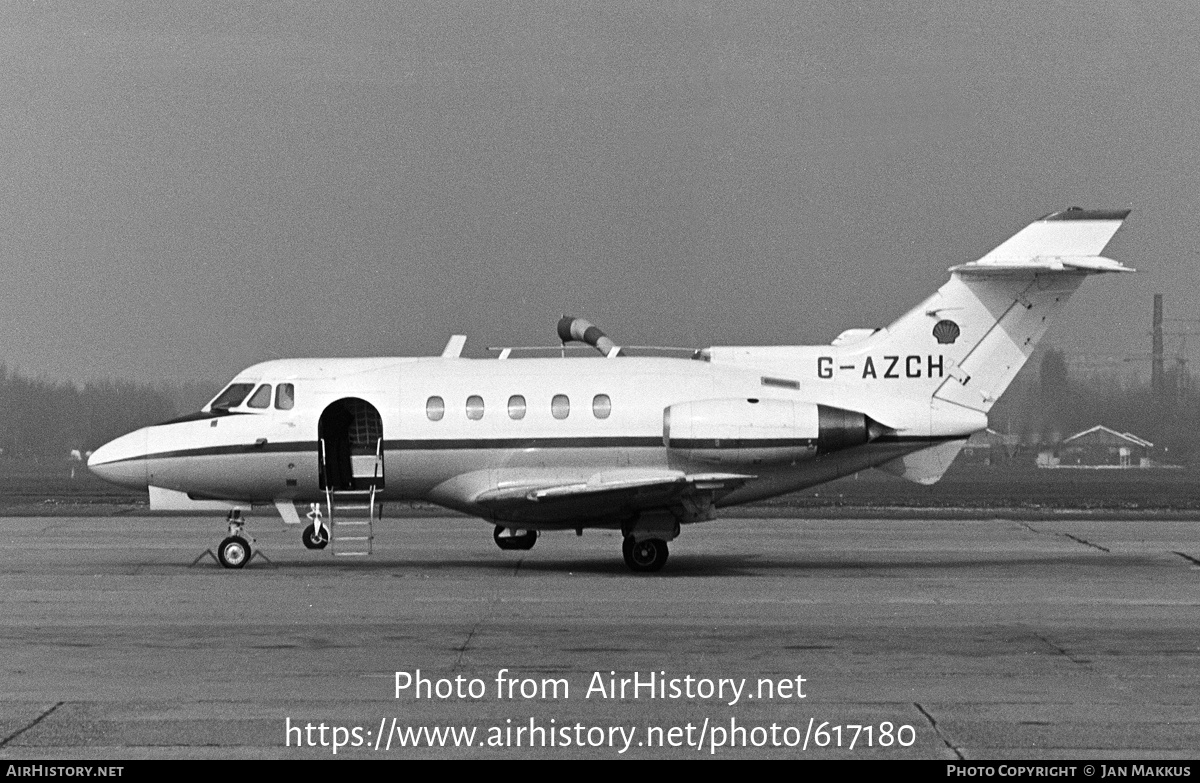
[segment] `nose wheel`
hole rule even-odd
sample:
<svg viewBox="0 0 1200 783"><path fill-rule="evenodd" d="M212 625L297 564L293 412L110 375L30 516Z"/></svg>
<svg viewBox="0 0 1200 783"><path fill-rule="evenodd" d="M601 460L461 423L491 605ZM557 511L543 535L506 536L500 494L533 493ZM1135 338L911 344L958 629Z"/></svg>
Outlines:
<svg viewBox="0 0 1200 783"><path fill-rule="evenodd" d="M302 542L307 549L324 549L329 542L330 538L329 528L323 522L319 504L312 502L310 511L306 516L313 522L302 531Z"/></svg>
<svg viewBox="0 0 1200 783"><path fill-rule="evenodd" d="M227 519L229 535L220 544L217 551L217 556L220 564L226 568L237 569L243 568L253 555L253 551L249 537L244 530L245 523L241 515L241 509L234 509L229 512Z"/></svg>
<svg viewBox="0 0 1200 783"><path fill-rule="evenodd" d="M323 527L318 531L314 525L309 525L302 531L302 540L305 547L309 549L324 549L327 545L329 540L327 529Z"/></svg>
<svg viewBox="0 0 1200 783"><path fill-rule="evenodd" d="M222 566L235 569L242 568L249 560L252 555L251 545L244 539L238 536L230 536L223 540L218 549L218 558Z"/></svg>

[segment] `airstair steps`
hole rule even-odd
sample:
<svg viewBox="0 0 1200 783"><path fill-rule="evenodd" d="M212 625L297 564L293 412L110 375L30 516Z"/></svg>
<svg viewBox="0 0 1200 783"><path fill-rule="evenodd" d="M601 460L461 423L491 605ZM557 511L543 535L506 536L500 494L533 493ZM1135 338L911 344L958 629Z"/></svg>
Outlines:
<svg viewBox="0 0 1200 783"><path fill-rule="evenodd" d="M332 551L335 556L346 557L366 556L371 554L373 538L373 523L377 517L377 505L375 501L375 492L373 488L366 492L368 503L361 502L364 491L327 491L327 510L331 536Z"/></svg>
<svg viewBox="0 0 1200 783"><path fill-rule="evenodd" d="M325 488L327 521L329 527L331 550L334 556L351 557L366 556L372 554L373 524L379 517L381 507L376 501L376 495L382 480L383 443L381 438L376 441L376 450L370 474L365 476L354 475L353 480L360 483L370 482L366 488L342 489ZM321 440L322 465L325 459L325 443Z"/></svg>

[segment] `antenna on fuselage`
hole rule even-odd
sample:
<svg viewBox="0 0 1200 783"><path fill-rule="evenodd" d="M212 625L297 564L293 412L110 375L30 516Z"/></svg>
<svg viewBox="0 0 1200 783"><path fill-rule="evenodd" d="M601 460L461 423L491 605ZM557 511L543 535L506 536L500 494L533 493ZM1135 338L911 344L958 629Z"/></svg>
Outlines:
<svg viewBox="0 0 1200 783"><path fill-rule="evenodd" d="M450 337L441 354L441 358L459 358L465 345L467 339L467 335L455 334Z"/></svg>
<svg viewBox="0 0 1200 783"><path fill-rule="evenodd" d="M592 346L608 358L614 358L621 355L622 349L618 346L597 327L586 320L581 318L575 318L564 314L557 325L557 333L564 346L569 342L574 341L584 342Z"/></svg>

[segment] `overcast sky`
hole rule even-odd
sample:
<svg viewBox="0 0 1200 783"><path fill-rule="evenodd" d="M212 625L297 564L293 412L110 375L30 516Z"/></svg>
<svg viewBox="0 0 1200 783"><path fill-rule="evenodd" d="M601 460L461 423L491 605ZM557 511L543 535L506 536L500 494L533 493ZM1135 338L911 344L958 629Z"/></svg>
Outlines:
<svg viewBox="0 0 1200 783"><path fill-rule="evenodd" d="M225 3L2 0L0 15L0 359L26 373L64 380L107 378L223 381L251 362L286 356L436 354L452 331L468 333L468 356L490 345L551 344L560 314L587 316L621 343L673 345L827 343L846 327L886 325L942 283L948 266L975 259L1033 219L1069 205L1135 210L1107 252L1145 274L1089 280L1049 339L1070 351L1119 355L1148 353L1152 293L1165 293L1167 317L1200 319L1200 3L1059 2L599 3Z"/></svg>

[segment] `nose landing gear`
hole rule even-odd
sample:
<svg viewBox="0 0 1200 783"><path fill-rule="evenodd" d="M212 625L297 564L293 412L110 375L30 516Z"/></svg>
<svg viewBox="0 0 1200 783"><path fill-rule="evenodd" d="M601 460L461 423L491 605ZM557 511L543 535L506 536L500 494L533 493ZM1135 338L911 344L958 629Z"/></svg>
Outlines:
<svg viewBox="0 0 1200 783"><path fill-rule="evenodd" d="M228 530L229 534L221 543L218 548L218 559L222 566L235 569L242 568L253 556L253 552L249 538L244 529L245 523L242 518L240 509L232 509L227 517Z"/></svg>
<svg viewBox="0 0 1200 783"><path fill-rule="evenodd" d="M329 528L323 524L319 503L312 503L310 512L306 516L314 521L302 531L302 541L307 549L324 549L330 541Z"/></svg>
<svg viewBox="0 0 1200 783"><path fill-rule="evenodd" d="M225 568L242 568L252 555L251 545L239 536L230 536L223 540L218 549L218 559Z"/></svg>
<svg viewBox="0 0 1200 783"><path fill-rule="evenodd" d="M318 531L314 525L309 525L302 531L302 540L305 547L309 549L324 549L328 543L328 533L323 527Z"/></svg>

